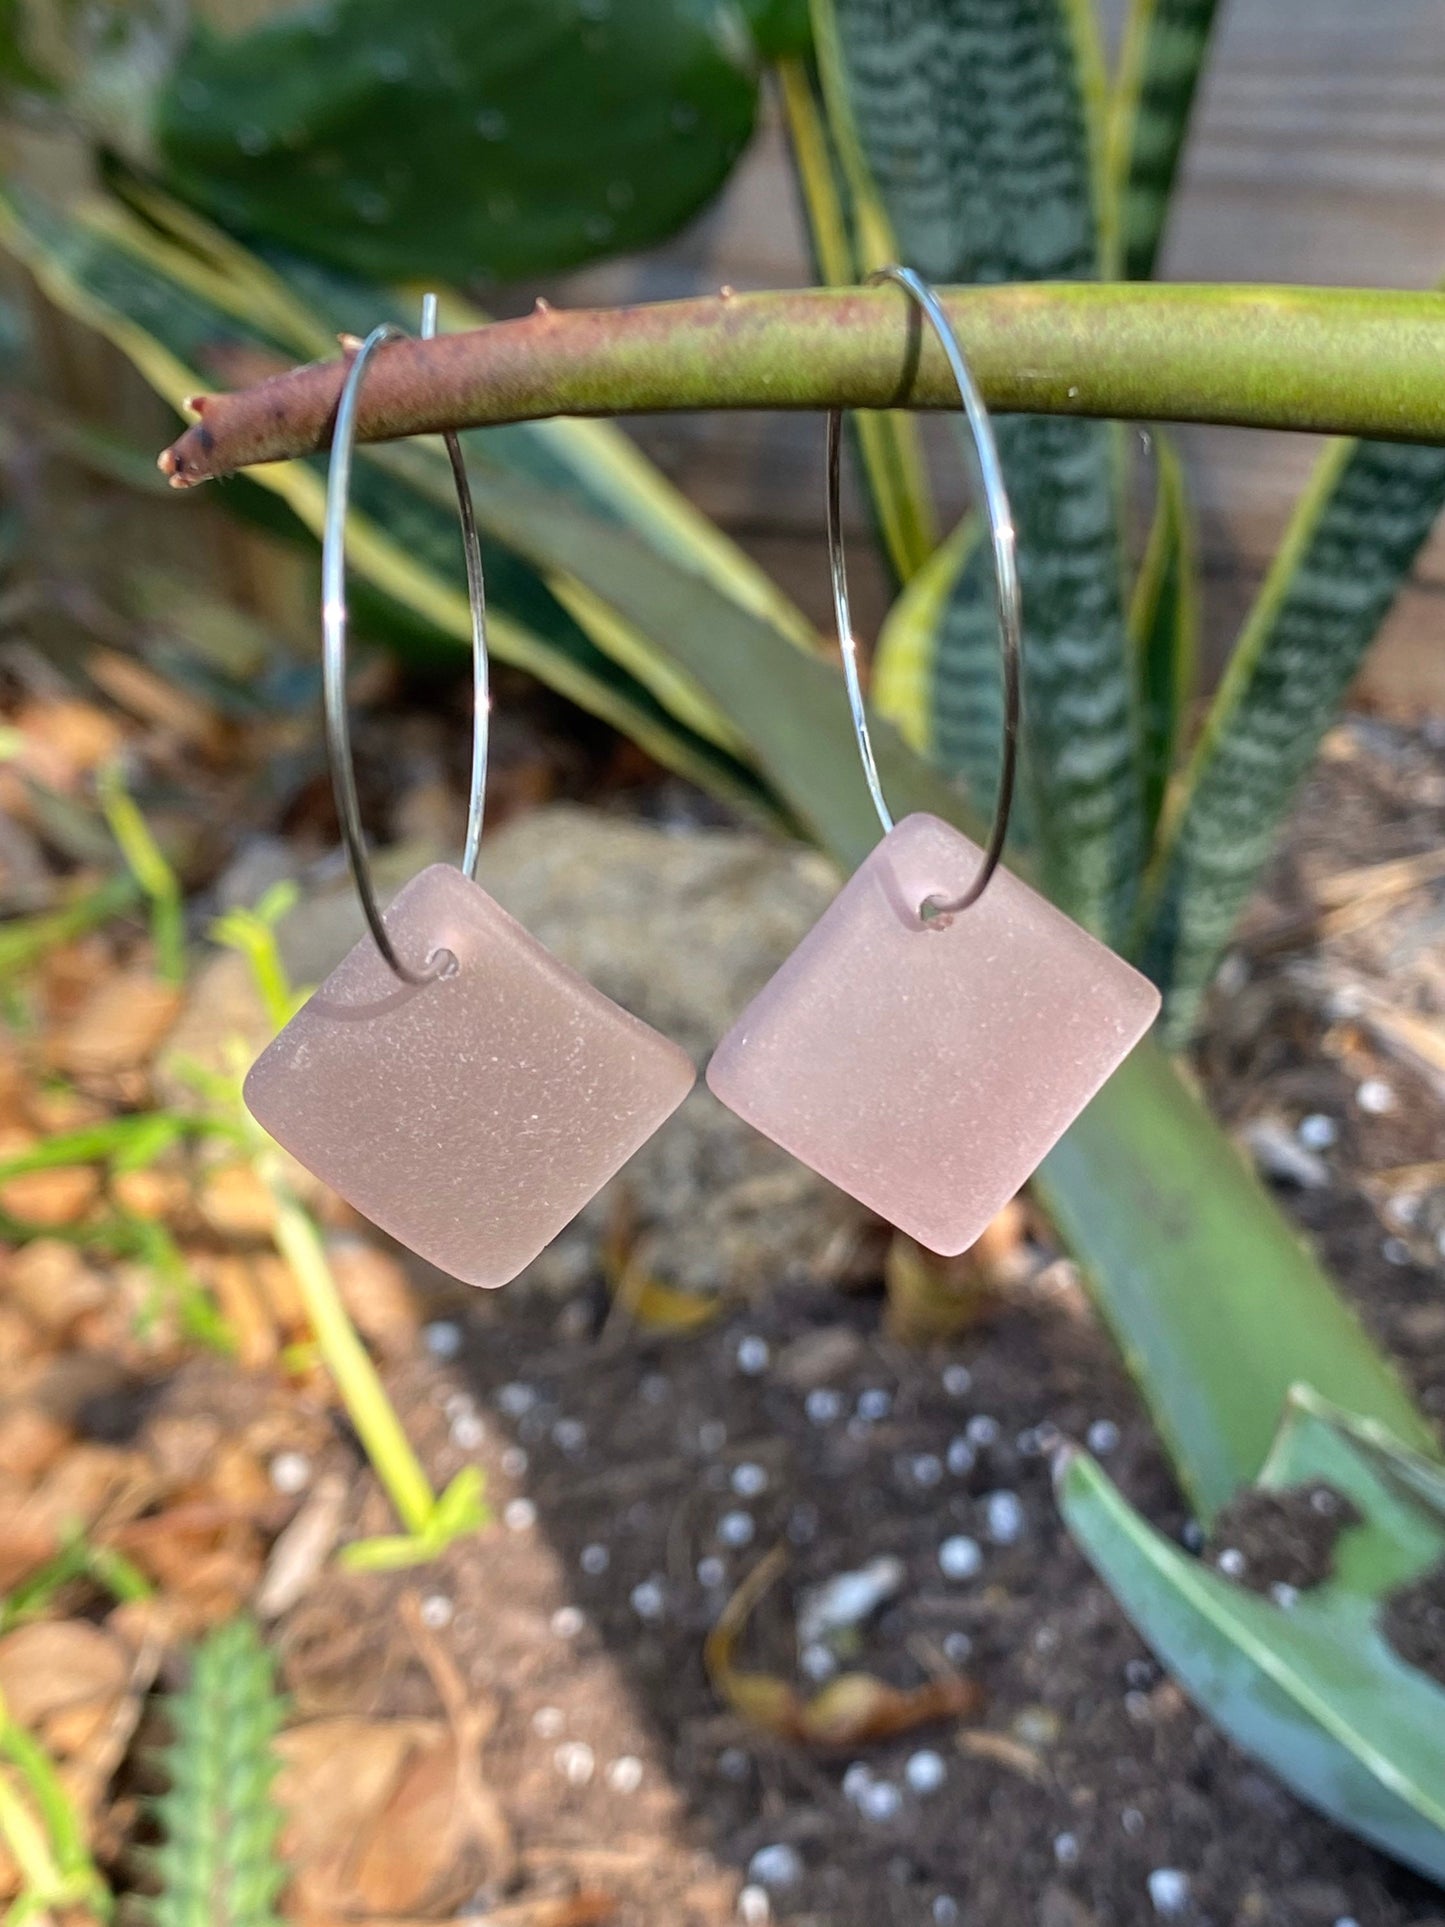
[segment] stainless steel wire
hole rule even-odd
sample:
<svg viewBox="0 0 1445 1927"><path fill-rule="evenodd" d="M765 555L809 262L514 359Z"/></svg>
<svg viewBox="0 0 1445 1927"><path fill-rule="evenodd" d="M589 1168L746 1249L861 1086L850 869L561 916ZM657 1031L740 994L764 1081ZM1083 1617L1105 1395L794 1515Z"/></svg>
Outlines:
<svg viewBox="0 0 1445 1927"><path fill-rule="evenodd" d="M373 354L388 341L404 337L405 331L385 322L373 330L356 350L339 400L331 446L322 551L323 698L327 751L342 840L367 924L384 960L400 980L414 986L428 982L452 967L446 954L433 954L419 971L400 958L387 930L375 888L360 811L347 710L346 685L347 604L345 539L358 401L366 368ZM456 490L465 559L471 623L474 693L473 748L462 871L470 878L475 874L483 823L489 740L490 700L485 588L475 515L459 439L454 432L443 436ZM421 338L431 340L437 329L436 295L424 297Z"/></svg>
<svg viewBox="0 0 1445 1927"><path fill-rule="evenodd" d="M1000 637L1004 709L1004 736L993 819L979 872L963 895L949 900L930 898L922 910L929 917L950 915L970 907L982 895L999 864L1007 834L1017 775L1022 635L1022 612L1013 518L989 414L954 331L934 290L912 269L889 265L868 276L869 282L889 281L900 287L916 305L936 334L958 387L976 461L978 497L988 523ZM849 600L840 505L842 410L832 410L827 417L827 518L830 570L838 636L855 735L870 794L885 835L895 827L878 770L869 725Z"/></svg>

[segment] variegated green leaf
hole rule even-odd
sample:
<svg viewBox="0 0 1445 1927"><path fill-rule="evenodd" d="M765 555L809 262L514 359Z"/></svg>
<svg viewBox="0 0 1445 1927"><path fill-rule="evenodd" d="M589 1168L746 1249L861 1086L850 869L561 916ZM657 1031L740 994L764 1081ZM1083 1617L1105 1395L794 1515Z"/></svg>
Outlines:
<svg viewBox="0 0 1445 1927"><path fill-rule="evenodd" d="M834 0L852 121L904 259L932 279L954 281L1092 278L1099 270L1096 141L1101 71L1091 14L1081 0ZM1018 531L1025 632L1024 786L1044 885L1071 913L1106 935L1118 935L1127 923L1142 856L1142 817L1134 679L1124 615L1115 436L1107 424L1020 416L999 422L997 432ZM957 594L968 609L945 627L934 660L935 739L940 757L962 742L960 768L977 790L987 788L988 691L997 687L996 640L986 554L981 550L959 576Z"/></svg>
<svg viewBox="0 0 1445 1927"><path fill-rule="evenodd" d="M1166 222L1171 195L1219 0L1132 0L1122 43L1117 81L1110 107L1106 160L1112 251L1125 278L1142 279L1151 276Z"/></svg>
<svg viewBox="0 0 1445 1927"><path fill-rule="evenodd" d="M939 749L940 714L933 700L937 656L946 625L962 616L972 616L977 604L956 596L957 579L970 562L979 543L979 524L969 516L942 542L894 601L880 630L873 657L871 695L874 706L897 726L904 739L919 755L963 772L974 791L974 763L952 743ZM981 732L984 750L998 758L1001 704L994 675L994 699ZM977 794L987 795L987 782L977 787Z"/></svg>
<svg viewBox="0 0 1445 1927"><path fill-rule="evenodd" d="M1130 630L1136 653L1140 693L1140 726L1146 835L1152 839L1182 739L1194 683L1198 624L1198 609L1193 536L1185 479L1177 451L1162 430L1153 436L1156 499L1153 522L1130 608Z"/></svg>
<svg viewBox="0 0 1445 1927"><path fill-rule="evenodd" d="M1166 1033L1177 1042L1188 1036L1204 990L1317 747L1445 500L1445 450L1426 446L1340 441L1323 455L1237 644L1170 814L1153 885L1148 895L1144 964L1166 993Z"/></svg>
<svg viewBox="0 0 1445 1927"><path fill-rule="evenodd" d="M1057 1480L1060 1506L1069 1529L1144 1639L1201 1705L1238 1744L1264 1761L1301 1797L1432 1879L1445 1881L1445 1689L1401 1657L1385 1638L1380 1618L1390 1591L1425 1573L1445 1555L1445 1483L1438 1465L1403 1448L1375 1423L1359 1421L1299 1387L1258 1485L1264 1492L1324 1482L1355 1509L1334 1550L1333 1571L1321 1582L1282 1599L1260 1596L1185 1554L1135 1513L1095 1463L1080 1453L1064 1459Z"/></svg>
<svg viewBox="0 0 1445 1927"><path fill-rule="evenodd" d="M819 277L827 285L848 286L897 254L881 208L861 165L855 141L838 139L838 122L826 126L817 85L806 61L795 59L780 61L777 72L790 144ZM897 582L906 584L926 560L937 542L937 526L917 421L909 412L860 413L852 424L877 530ZM820 59L825 74L836 74L837 61L830 14L825 5L819 7Z"/></svg>
<svg viewBox="0 0 1445 1927"><path fill-rule="evenodd" d="M251 258L221 241L210 255L183 248L111 201L62 216L28 196L14 194L0 202L0 242L29 264L50 297L116 341L153 385L175 405L247 351L289 359L327 337L327 322L276 274L257 263L253 284L235 265ZM764 790L729 745L737 740L729 725L657 649L588 604L580 584L544 581L505 551L488 558L490 633L497 657L517 663L631 736L662 761L752 812L770 809ZM470 635L454 520L441 505L399 480L370 452L355 466L350 551L355 570L396 602L458 641ZM320 529L324 506L324 460L316 459L257 470L257 480L282 498L314 533ZM540 466L557 444L545 436L532 443L505 442L502 458ZM639 492L638 522L666 521L667 499ZM576 472L553 456L551 478L583 492ZM620 489L611 511L628 521L627 491ZM703 568L721 569L720 536ZM682 525L669 524L674 541L686 542Z"/></svg>

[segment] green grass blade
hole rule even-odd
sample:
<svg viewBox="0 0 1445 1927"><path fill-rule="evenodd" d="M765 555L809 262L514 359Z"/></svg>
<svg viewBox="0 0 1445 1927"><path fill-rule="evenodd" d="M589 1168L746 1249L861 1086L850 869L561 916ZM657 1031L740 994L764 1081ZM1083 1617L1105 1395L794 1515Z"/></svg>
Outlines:
<svg viewBox="0 0 1445 1927"><path fill-rule="evenodd" d="M1071 1532L1145 1640L1234 1741L1266 1762L1302 1798L1432 1879L1445 1877L1445 1689L1395 1654L1380 1630L1380 1609L1389 1590L1428 1569L1445 1553L1445 1523L1438 1508L1420 1496L1428 1469L1372 1429L1330 1409L1304 1389L1292 1403L1263 1484L1269 1490L1323 1479L1353 1502L1362 1518L1337 1541L1334 1574L1285 1605L1240 1587L1184 1553L1140 1519L1093 1461L1079 1453L1064 1461L1057 1482L1060 1507Z"/></svg>
<svg viewBox="0 0 1445 1927"><path fill-rule="evenodd" d="M1177 1043L1189 1035L1202 995L1318 746L1445 501L1445 450L1424 446L1341 441L1323 454L1241 635L1170 813L1154 877L1146 894L1145 966L1166 993L1166 1034Z"/></svg>
<svg viewBox="0 0 1445 1927"><path fill-rule="evenodd" d="M920 0L904 10L874 0L835 0L852 121L904 259L933 280L957 282L1093 279L1101 267L1097 217L1099 62L1088 10L1071 0L1028 0L1004 10L987 0ZM1126 632L1114 436L1106 424L1021 417L998 421L996 430L1017 524L1025 633L1024 786L1044 884L1057 901L1093 929L1117 937L1127 925L1142 857L1142 815L1133 670ZM978 696L998 681L987 558L981 553L959 574L956 594L972 611L944 628L934 659L933 704L942 720L936 738L945 751L953 720L978 715ZM971 759L970 786L987 788L987 776Z"/></svg>
<svg viewBox="0 0 1445 1927"><path fill-rule="evenodd" d="M1084 1267L1089 1287L1147 1402L1184 1486L1205 1520L1260 1471L1291 1386L1305 1381L1339 1404L1377 1420L1416 1451L1434 1452L1433 1436L1399 1379L1251 1170L1158 1048L1146 1041L1123 1066L1046 1160L1035 1182L1039 1196Z"/></svg>
<svg viewBox="0 0 1445 1927"><path fill-rule="evenodd" d="M1106 141L1107 204L1111 229L1111 254L1125 278L1146 279L1152 274L1166 223L1172 190L1208 48L1218 0L1131 0L1122 42L1117 79L1110 104Z"/></svg>
<svg viewBox="0 0 1445 1927"><path fill-rule="evenodd" d="M1137 663L1146 837L1152 840L1183 735L1195 680L1198 626L1198 598L1193 531L1183 469L1171 439L1156 429L1153 439L1156 479L1155 516L1130 606L1129 625Z"/></svg>

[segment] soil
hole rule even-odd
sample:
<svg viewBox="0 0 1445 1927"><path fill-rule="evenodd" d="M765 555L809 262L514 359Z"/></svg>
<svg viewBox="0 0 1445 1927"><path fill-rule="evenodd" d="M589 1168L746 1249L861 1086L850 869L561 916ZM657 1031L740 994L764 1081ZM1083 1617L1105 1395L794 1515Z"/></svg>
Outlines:
<svg viewBox="0 0 1445 1927"><path fill-rule="evenodd" d="M1400 1656L1445 1685L1445 1563L1395 1592L1388 1601L1383 1620L1384 1635Z"/></svg>
<svg viewBox="0 0 1445 1927"><path fill-rule="evenodd" d="M473 1457L485 1465L502 1535L451 1553L426 1583L455 1606L449 1634L470 1673L498 1695L503 1713L486 1763L533 1866L594 1871L628 1922L703 1926L765 1915L818 1927L964 1922L1000 1927L1127 1927L1165 1916L1223 1927L1441 1927L1442 1894L1303 1806L1222 1737L1154 1663L1061 1529L1049 1496L1047 1446L1055 1432L1088 1439L1136 1505L1191 1546L1200 1542L1133 1391L1067 1264L1053 1261L1010 1290L965 1340L929 1354L899 1349L884 1335L881 1297L785 1286L692 1336L619 1331L595 1280L562 1301L505 1293L438 1300L430 1342L459 1354L410 1378L406 1409L440 1476ZM1445 1410L1445 1302L1436 1234L1442 1095L1426 1068L1398 1056L1359 1012L1381 945L1398 991L1399 919L1439 918L1439 888L1407 890L1341 934L1319 910L1319 879L1439 848L1445 821L1445 753L1424 735L1363 721L1338 731L1216 997L1198 1067L1227 1121L1329 1119L1324 1183L1279 1192L1431 1412ZM770 1546L788 1548L788 1569L745 1633L741 1663L802 1683L793 1613L805 1587L890 1554L904 1569L899 1593L861 1628L846 1663L904 1687L957 1668L980 1681L988 1700L981 1727L941 1726L834 1755L769 1738L722 1707L704 1672L703 1643L727 1594ZM1317 1578L1342 1520L1305 1501L1234 1514L1258 1583ZM354 1612L338 1583L313 1595L283 1636L288 1684L303 1703L324 1695L328 1667L357 1665L358 1628L343 1659L325 1634ZM1443 1595L1438 1577L1397 1604L1392 1631L1437 1654ZM397 1705L427 1689L371 1619L378 1694ZM978 1578L950 1582L938 1554L952 1534L980 1546ZM934 1764L943 1761L939 1789L915 1791Z"/></svg>
<svg viewBox="0 0 1445 1927"><path fill-rule="evenodd" d="M1325 1484L1307 1484L1279 1492L1245 1492L1218 1513L1210 1537L1209 1556L1245 1588L1265 1593L1280 1585L1303 1591L1326 1580L1333 1569L1335 1544L1343 1530L1359 1521L1359 1511L1349 1500Z"/></svg>

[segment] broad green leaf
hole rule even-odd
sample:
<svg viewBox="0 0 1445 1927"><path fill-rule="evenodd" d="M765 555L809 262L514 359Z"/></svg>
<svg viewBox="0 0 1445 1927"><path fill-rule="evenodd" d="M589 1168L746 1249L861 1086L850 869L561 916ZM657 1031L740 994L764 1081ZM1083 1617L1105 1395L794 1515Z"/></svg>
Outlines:
<svg viewBox="0 0 1445 1927"><path fill-rule="evenodd" d="M1101 66L1090 9L1078 0L906 0L834 0L850 120L905 260L931 279L953 282L1093 278L1101 265L1096 209ZM1134 678L1125 622L1115 434L1106 423L1015 416L995 424L1017 526L1025 629L1024 790L1044 887L1072 914L1104 935L1118 937L1127 925L1142 858L1142 809ZM966 612L945 626L934 660L935 739L942 757L965 735L962 769L974 790L988 786L981 738L990 719L979 698L998 683L987 552L981 547L960 573L956 593Z"/></svg>
<svg viewBox="0 0 1445 1927"><path fill-rule="evenodd" d="M1445 449L1343 440L1323 454L1240 637L1168 816L1158 864L1146 897L1145 967L1165 991L1167 1035L1184 1041L1236 920L1268 857L1290 804L1365 654L1445 501Z"/></svg>
<svg viewBox="0 0 1445 1927"><path fill-rule="evenodd" d="M1361 1515L1337 1540L1332 1575L1284 1604L1241 1588L1165 1539L1135 1513L1093 1460L1080 1453L1064 1460L1057 1495L1068 1527L1139 1632L1163 1662L1235 1741L1264 1761L1302 1798L1432 1879L1445 1881L1445 1689L1399 1656L1384 1638L1379 1617L1388 1592L1433 1567L1445 1553L1445 1499L1439 1467L1403 1449L1380 1428L1354 1419L1301 1387L1294 1396L1259 1486L1269 1491L1322 1480L1343 1494Z"/></svg>
<svg viewBox="0 0 1445 1927"><path fill-rule="evenodd" d="M675 230L716 191L749 135L755 108L754 52L745 17L729 0L452 0L332 0L275 7L260 24L214 26L192 16L159 83L127 106L127 118L144 130L130 145L134 158L151 161L171 188L240 235L302 249L341 268L379 279L419 274L501 280L555 271L603 253L647 246ZM122 70L109 78L112 95L129 77ZM93 92L106 80L97 61Z"/></svg>
<svg viewBox="0 0 1445 1927"><path fill-rule="evenodd" d="M1187 721L1187 709L1194 687L1197 646L1198 610L1193 533L1183 468L1172 442L1160 429L1152 434L1155 471L1155 512L1143 561L1134 586L1129 622L1137 662L1146 836L1152 839Z"/></svg>
<svg viewBox="0 0 1445 1927"><path fill-rule="evenodd" d="M1206 1521L1260 1471L1291 1386L1304 1381L1335 1401L1382 1424L1415 1451L1433 1452L1433 1438L1396 1374L1243 1159L1156 1045L1146 1044L1133 1054L1045 1161L1035 1181L1037 1192L1084 1269L1087 1283L1144 1397L1185 1488Z"/></svg>
<svg viewBox="0 0 1445 1927"><path fill-rule="evenodd" d="M245 297L223 269L168 244L113 202L60 217L26 195L0 201L0 241L29 264L49 296L113 339L161 393L178 406L184 396L208 384L216 367L249 352L291 358L276 300L261 303L265 326L245 320ZM768 804L745 763L670 712L653 687L603 652L549 585L507 555L488 562L491 642L499 659L515 662L631 736L660 760L754 813ZM458 641L470 635L454 520L438 502L394 480L370 454L356 465L349 546L354 569L397 602ZM283 499L314 533L324 513L324 462L318 458L256 470L254 479ZM705 725L713 720L660 658L655 678ZM312 313L308 331L324 338L326 325ZM553 445L541 439L524 447L531 453ZM637 659L636 638L624 642Z"/></svg>
<svg viewBox="0 0 1445 1927"><path fill-rule="evenodd" d="M807 64L796 59L779 62L777 73L789 138L819 275L825 285L848 286L897 255L875 196L855 163L842 168L852 200L852 222L844 206L834 151ZM878 532L897 581L905 584L927 559L937 541L937 528L917 419L907 412L869 412L856 415L852 423ZM822 14L819 20L826 30L829 16ZM844 143L845 157L856 150Z"/></svg>
<svg viewBox="0 0 1445 1927"><path fill-rule="evenodd" d="M1106 142L1107 204L1113 254L1125 279L1146 279L1152 274L1167 217L1172 189L1209 43L1218 0L1131 0L1121 48L1117 80L1110 104Z"/></svg>

